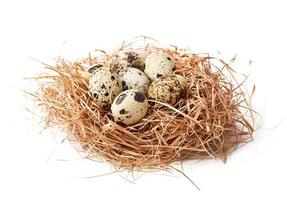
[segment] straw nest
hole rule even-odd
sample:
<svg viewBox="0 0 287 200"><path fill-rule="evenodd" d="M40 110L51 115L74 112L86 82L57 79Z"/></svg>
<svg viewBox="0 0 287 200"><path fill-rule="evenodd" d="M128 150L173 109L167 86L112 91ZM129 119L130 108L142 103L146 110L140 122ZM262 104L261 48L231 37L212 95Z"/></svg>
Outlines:
<svg viewBox="0 0 287 200"><path fill-rule="evenodd" d="M176 162L180 162L189 159L197 159L220 158L225 161L228 154L241 145L251 140L254 131L253 126L254 121L252 109L241 84L236 81L236 73L228 63L207 54L194 54L190 50L178 48L174 46L167 46L146 37L142 37L124 44L111 53L98 50L96 56L90 56L77 62L69 62L60 58L54 66L45 64L46 72L34 78L39 84L38 91L28 92L43 112L44 116L45 127L59 127L67 133L67 140L78 142L88 158L105 160L113 164L116 168L133 169L156 168L165 168ZM149 110L146 116L137 124L130 126L125 126L115 123L109 110L100 109L94 102L92 96L88 90L88 82L83 76L87 64L92 66L98 63L103 63L116 70L121 69L121 63L118 58L121 52L136 50L146 52L155 51L162 51L175 58L176 64L175 74L183 75L188 81L188 87L185 97L172 106L165 103L149 99Z"/></svg>

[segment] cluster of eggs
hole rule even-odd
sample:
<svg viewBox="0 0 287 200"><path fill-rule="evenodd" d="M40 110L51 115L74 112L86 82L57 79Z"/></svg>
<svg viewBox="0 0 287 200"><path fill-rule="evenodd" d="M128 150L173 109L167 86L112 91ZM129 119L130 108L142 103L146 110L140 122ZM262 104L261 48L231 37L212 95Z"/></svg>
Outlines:
<svg viewBox="0 0 287 200"><path fill-rule="evenodd" d="M165 53L161 52L152 52L144 56L141 54L129 51L123 59L125 63L124 67L118 72L113 71L111 68L106 67L103 65L97 65L87 70L91 74L89 78L89 92L93 95L95 103L102 108L110 108L115 121L127 125L132 125L140 121L146 114L148 110L148 102L147 98L158 100L173 105L185 94L187 83L186 79L182 76L174 74L175 62L173 58Z"/></svg>

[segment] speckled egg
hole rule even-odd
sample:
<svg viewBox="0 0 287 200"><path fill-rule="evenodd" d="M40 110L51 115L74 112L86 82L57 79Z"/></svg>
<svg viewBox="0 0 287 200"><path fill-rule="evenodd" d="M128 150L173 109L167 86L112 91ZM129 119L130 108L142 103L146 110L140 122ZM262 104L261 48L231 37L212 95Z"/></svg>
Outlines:
<svg viewBox="0 0 287 200"><path fill-rule="evenodd" d="M126 68L120 71L119 74L119 78L122 85L123 90L133 89L141 91L145 93L146 95L149 86L150 84L150 82L148 78L144 72L136 68L135 68L129 67L131 68Z"/></svg>
<svg viewBox="0 0 287 200"><path fill-rule="evenodd" d="M101 64L97 64L91 67L89 67L87 71L92 74L99 68L103 67L103 65Z"/></svg>
<svg viewBox="0 0 287 200"><path fill-rule="evenodd" d="M126 90L119 94L114 101L111 107L112 114L116 122L122 123L126 125L132 125L140 121L146 114L148 110L148 102L146 97L144 93L140 91L136 90Z"/></svg>
<svg viewBox="0 0 287 200"><path fill-rule="evenodd" d="M172 74L175 64L174 59L170 56L164 53L160 52L152 52L146 57L145 62L145 69L144 71L151 80L155 80L157 78Z"/></svg>
<svg viewBox="0 0 287 200"><path fill-rule="evenodd" d="M186 91L187 83L185 78L179 75L168 75L170 76L162 77L157 79L153 82L151 84L148 91L148 96L149 98L168 103L172 105L173 105L181 98L185 95Z"/></svg>
<svg viewBox="0 0 287 200"><path fill-rule="evenodd" d="M121 84L120 84L118 75L110 70L111 69L104 67L102 67L95 70L89 80L89 90L90 92L93 96L95 100L96 104L103 108L108 108L112 103L115 98L122 90Z"/></svg>
<svg viewBox="0 0 287 200"><path fill-rule="evenodd" d="M127 67L131 67L141 69L139 70L144 70L145 66L145 59L147 55L147 52L141 51L125 51L127 52L122 52L121 59L121 61L123 68Z"/></svg>
<svg viewBox="0 0 287 200"><path fill-rule="evenodd" d="M186 90L188 86L188 83L185 77L177 74L175 74L172 76L176 76L178 81L179 81L180 84L183 90L184 88Z"/></svg>
<svg viewBox="0 0 287 200"><path fill-rule="evenodd" d="M103 67L103 65L101 64L97 64L92 66L88 64L84 63L82 63L81 66L83 66L85 70L83 71L81 71L79 72L81 77L82 77L87 80L89 80L95 70L101 67Z"/></svg>

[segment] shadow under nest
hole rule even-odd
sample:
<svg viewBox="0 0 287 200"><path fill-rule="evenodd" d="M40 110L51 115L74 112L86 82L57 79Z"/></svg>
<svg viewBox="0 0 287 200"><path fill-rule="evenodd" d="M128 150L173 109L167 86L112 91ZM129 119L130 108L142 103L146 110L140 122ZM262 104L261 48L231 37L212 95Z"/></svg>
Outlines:
<svg viewBox="0 0 287 200"><path fill-rule="evenodd" d="M60 58L54 66L44 64L47 71L34 78L39 84L38 90L29 93L44 114L45 127L57 126L67 133L67 139L79 143L88 158L105 160L113 164L116 168L133 169L156 168L165 168L175 162L179 162L189 159L197 159L220 158L225 161L229 153L252 139L254 118L252 109L241 84L236 81L236 72L224 61L205 54L194 54L186 49L182 49L172 46L164 46L146 38L142 38L138 41L124 44L112 53L100 51L101 55L94 57L90 56L77 62L69 62ZM93 98L88 89L88 81L81 76L85 69L85 64L93 65L103 62L115 70L121 69L121 64L117 61L119 53L135 49L142 51L163 51L175 59L175 73L184 76L188 82L188 88L184 97L173 106L149 98L149 109L147 115L137 124L130 126L125 126L115 123L109 110L100 109L94 102ZM139 41L144 43L139 47L134 47Z"/></svg>

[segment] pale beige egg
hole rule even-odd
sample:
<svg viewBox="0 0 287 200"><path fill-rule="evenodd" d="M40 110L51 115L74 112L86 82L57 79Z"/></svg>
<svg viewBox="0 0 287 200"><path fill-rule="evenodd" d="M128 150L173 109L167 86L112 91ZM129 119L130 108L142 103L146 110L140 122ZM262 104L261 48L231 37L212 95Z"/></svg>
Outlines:
<svg viewBox="0 0 287 200"><path fill-rule="evenodd" d="M102 108L109 108L113 101L116 97L122 90L121 84L120 84L118 75L111 70L110 68L102 67L95 70L89 80L89 90L91 94L92 94L97 105Z"/></svg>
<svg viewBox="0 0 287 200"><path fill-rule="evenodd" d="M186 90L187 82L185 78L179 75L170 75L168 76L159 78L152 82L149 88L148 93L148 98L154 99L160 101L173 105L179 100L186 94Z"/></svg>
<svg viewBox="0 0 287 200"><path fill-rule="evenodd" d="M148 102L146 97L144 93L140 91L136 90L126 90L119 94L114 101L111 107L112 114L116 122L122 123L126 125L131 125L135 124L141 120L143 118L144 118L148 110Z"/></svg>
<svg viewBox="0 0 287 200"><path fill-rule="evenodd" d="M165 53L161 52L152 52L146 57L145 62L145 69L144 71L151 80L154 80L160 77L165 77L163 76L169 75L173 73L174 65L175 67L175 62L173 58Z"/></svg>
<svg viewBox="0 0 287 200"><path fill-rule="evenodd" d="M122 68L131 67L139 69L143 71L145 67L145 60L148 54L149 53L145 51L133 50L129 50L131 51L120 52L119 56L120 60L120 65L121 63Z"/></svg>
<svg viewBox="0 0 287 200"><path fill-rule="evenodd" d="M148 78L144 72L136 68L129 67L122 70L119 73L120 82L121 82L123 90L134 89L144 92L146 95L149 86L150 84L150 82Z"/></svg>

